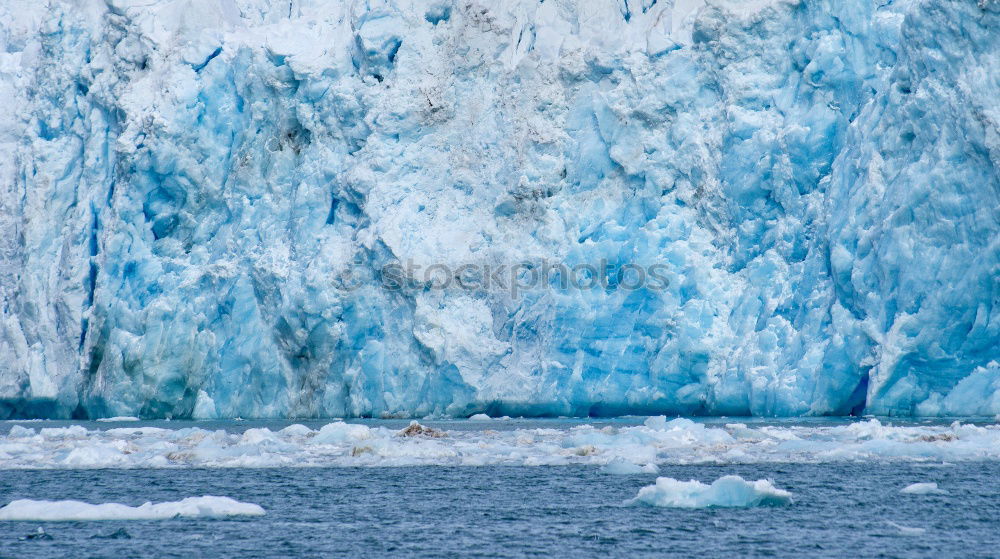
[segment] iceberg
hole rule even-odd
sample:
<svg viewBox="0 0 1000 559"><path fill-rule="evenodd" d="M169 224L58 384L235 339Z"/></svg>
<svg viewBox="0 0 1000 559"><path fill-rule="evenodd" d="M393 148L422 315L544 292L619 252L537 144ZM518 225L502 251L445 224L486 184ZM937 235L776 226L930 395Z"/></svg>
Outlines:
<svg viewBox="0 0 1000 559"><path fill-rule="evenodd" d="M709 485L693 480L686 482L667 477L659 477L654 485L643 487L634 498L626 503L630 504L642 504L660 507L685 508L738 507L780 506L792 503L792 493L777 488L768 480L747 481L736 475L722 476Z"/></svg>
<svg viewBox="0 0 1000 559"><path fill-rule="evenodd" d="M201 497L191 497L175 502L152 503L148 502L136 507L115 503L93 504L73 500L51 501L25 499L15 500L0 508L0 521L94 521L117 520L162 520L178 518L218 518L240 516L263 516L266 512L258 505L240 502L227 497L205 496Z"/></svg>
<svg viewBox="0 0 1000 559"><path fill-rule="evenodd" d="M780 416L871 414L886 416L994 416L1000 411L1000 3L985 0L681 0L598 2L587 0L375 0L368 2L229 0L6 0L0 8L0 309L0 418L279 418L675 415Z"/></svg>

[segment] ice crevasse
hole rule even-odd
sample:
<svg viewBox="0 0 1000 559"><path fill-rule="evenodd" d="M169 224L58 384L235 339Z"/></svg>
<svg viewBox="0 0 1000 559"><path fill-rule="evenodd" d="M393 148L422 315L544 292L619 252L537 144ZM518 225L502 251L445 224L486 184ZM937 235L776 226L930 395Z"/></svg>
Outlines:
<svg viewBox="0 0 1000 559"><path fill-rule="evenodd" d="M0 359L0 417L241 417L685 414L768 415L981 415L1000 413L1000 6L992 0L442 0L328 1L198 0L43 2L12 0L0 4ZM437 289L418 278L389 290L382 274L391 264L446 268L540 262L661 266L666 287L569 289Z"/></svg>

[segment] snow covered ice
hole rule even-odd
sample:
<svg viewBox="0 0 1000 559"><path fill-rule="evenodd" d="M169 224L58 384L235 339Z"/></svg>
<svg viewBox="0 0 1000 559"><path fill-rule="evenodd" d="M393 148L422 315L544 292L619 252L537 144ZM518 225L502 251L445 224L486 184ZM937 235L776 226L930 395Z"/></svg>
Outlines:
<svg viewBox="0 0 1000 559"><path fill-rule="evenodd" d="M227 497L205 496L187 498L176 502L152 503L148 502L135 507L117 503L91 504L78 501L45 501L25 499L15 500L0 508L0 521L92 521L115 520L162 520L178 518L217 518L239 516L263 516L266 512L258 505L240 502Z"/></svg>
<svg viewBox="0 0 1000 559"><path fill-rule="evenodd" d="M739 476L732 475L719 478L709 485L693 480L685 482L666 477L658 477L655 484L642 488L634 499L630 500L628 504L643 504L661 507L684 508L774 506L790 504L793 500L790 492L776 488L769 480L746 481Z"/></svg>
<svg viewBox="0 0 1000 559"><path fill-rule="evenodd" d="M876 420L825 426L791 426L731 424L708 425L684 419L660 420L634 426L607 426L579 425L527 426L517 419L484 429L413 426L403 429L336 421L315 430L298 423L276 431L261 426L235 432L194 427L170 428L148 426L93 429L80 426L38 428L15 425L0 436L0 469L301 467L466 466L545 466L590 465L612 474L635 475L656 473L658 465L678 464L828 463L832 462L901 461L934 464L1000 459L1000 426L963 424L893 426Z"/></svg>
<svg viewBox="0 0 1000 559"><path fill-rule="evenodd" d="M198 0L5 0L0 7L0 303L0 417L260 418L678 414L789 416L863 412L884 415L996 415L1000 411L1000 3L988 0L624 0L330 1ZM340 430L313 436L333 449L357 443L360 457L342 457L292 433L256 433L254 443L199 430L35 434L37 448L4 438L5 463L22 464L35 453L47 464L155 465L275 461L280 447L316 460L368 460L389 448L404 460L569 460L559 453L525 451L508 435L486 440L513 454L467 452L456 437L410 445L380 434L364 445ZM506 266L541 261L578 265L665 266L666 289L530 289L432 289L422 276L394 291L383 284L385 266ZM973 442L995 434L964 427L958 440L922 443L844 435L849 452L996 453ZM712 428L687 457L765 456L727 430ZM757 435L791 457L840 452L808 437L780 441L775 432ZM598 449L607 435L580 432L551 439L590 436Z"/></svg>

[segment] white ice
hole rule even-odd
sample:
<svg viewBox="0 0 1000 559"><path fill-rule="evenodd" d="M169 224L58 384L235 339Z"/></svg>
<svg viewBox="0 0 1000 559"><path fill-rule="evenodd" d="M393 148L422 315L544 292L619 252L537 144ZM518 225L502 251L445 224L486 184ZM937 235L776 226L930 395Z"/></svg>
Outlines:
<svg viewBox="0 0 1000 559"><path fill-rule="evenodd" d="M278 430L254 428L236 432L190 427L141 426L91 430L79 425L56 427L14 425L0 437L0 469L69 468L297 467L301 466L520 465L534 466L580 464L607 467L613 471L635 470L634 466L673 464L818 463L849 461L903 461L931 464L972 460L1000 460L1000 426L963 424L895 426L875 420L826 426L725 425L700 423L685 419L652 418L642 425L627 426L559 425L546 427L516 419L469 430L473 423L462 423L462 428L450 428L451 422L435 423L435 430L367 425L337 421L316 429L297 424Z"/></svg>
<svg viewBox="0 0 1000 559"><path fill-rule="evenodd" d="M939 488L937 483L931 482L926 482L924 483L916 483L909 485L901 490L900 492L904 494L921 495L944 495L948 492Z"/></svg>
<svg viewBox="0 0 1000 559"><path fill-rule="evenodd" d="M148 502L135 507L117 503L92 504L75 500L53 501L23 499L13 501L0 509L0 521L91 521L114 520L161 520L177 518L216 518L238 516L262 516L266 513L263 508L255 504L240 502L227 497L211 496L185 498L181 501L157 503Z"/></svg>
<svg viewBox="0 0 1000 559"><path fill-rule="evenodd" d="M662 507L685 508L775 506L790 504L792 500L792 493L777 488L768 480L747 481L737 475L728 475L720 478L708 485L695 480L685 482L666 477L657 478L656 483L641 489L636 497L627 503L632 504L642 504Z"/></svg>
<svg viewBox="0 0 1000 559"><path fill-rule="evenodd" d="M924 528L916 527L912 527L904 525L899 524L891 521L887 521L887 524L898 530L900 535L909 536L916 536L924 534L927 530Z"/></svg>

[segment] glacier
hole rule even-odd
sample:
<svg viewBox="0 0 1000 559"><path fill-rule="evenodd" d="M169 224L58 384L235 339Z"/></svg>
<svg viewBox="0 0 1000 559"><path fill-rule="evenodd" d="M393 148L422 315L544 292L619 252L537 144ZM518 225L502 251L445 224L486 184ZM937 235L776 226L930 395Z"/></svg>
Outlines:
<svg viewBox="0 0 1000 559"><path fill-rule="evenodd" d="M995 415L1000 406L1000 4L992 0L293 0L61 0L8 0L0 5L0 237L0 418L203 418L500 416L655 414L783 416L869 414L892 416ZM446 268L538 262L662 265L669 283L663 289L481 289L436 289L420 280L387 290L382 273L391 264Z"/></svg>

